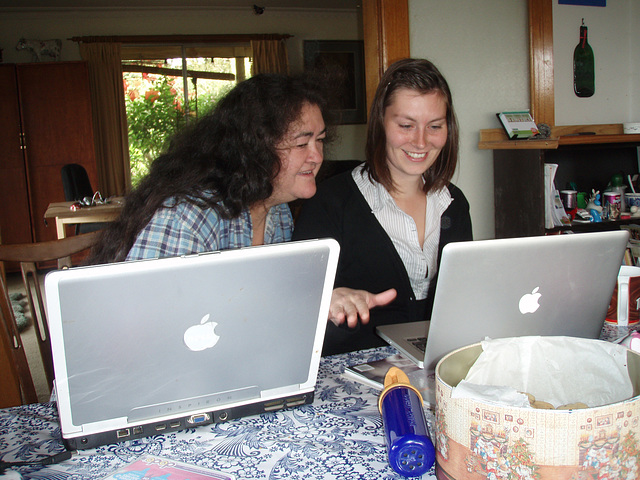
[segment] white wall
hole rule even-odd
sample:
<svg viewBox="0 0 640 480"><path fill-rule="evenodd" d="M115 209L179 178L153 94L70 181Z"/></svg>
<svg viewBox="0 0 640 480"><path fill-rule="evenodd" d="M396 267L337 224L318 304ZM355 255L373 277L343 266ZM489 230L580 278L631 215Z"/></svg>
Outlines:
<svg viewBox="0 0 640 480"><path fill-rule="evenodd" d="M254 15L250 1L246 7L188 8L96 8L73 9L65 8L34 9L0 8L0 46L3 50L4 63L30 62L31 56L25 51L16 51L15 47L21 37L37 39L59 38L63 40L61 60L80 60L77 44L67 39L75 36L205 34L272 33L294 35L287 42L292 73L301 72L303 67L303 40L351 40L362 39L362 25L360 12L346 9L324 10L298 8L294 9L270 8L261 16ZM364 159L365 125L345 125L338 129L339 140L328 153L327 157L334 159Z"/></svg>
<svg viewBox="0 0 640 480"><path fill-rule="evenodd" d="M460 186L470 201L475 239L494 238L493 164L491 151L477 149L480 129L501 128L494 113L504 110L529 108L529 79L528 14L526 0L409 0L411 56L428 58L438 66L450 83L461 128L461 161L454 182ZM350 40L362 38L361 20L356 12L276 9L261 16L254 15L249 8L189 9L159 9L34 11L22 12L0 10L0 48L4 48L4 62L28 61L27 54L13 50L19 38L63 38L86 35L255 33L288 33L296 36L289 40L290 60L294 71L302 68L302 39ZM585 16L591 41L599 49L615 41L617 48L596 52L596 63L614 58L631 57L626 77L633 85L621 90L630 92L626 101L629 110L613 114L618 108L597 108L603 115L594 116L595 123L621 122L629 120L640 121L640 93L636 91L640 68L636 45L640 45L640 31L637 27L640 5L639 0L610 0L600 13L596 7L563 7L572 16ZM341 140L327 158L346 159L364 159L365 125L341 126L339 133ZM565 42L572 51L577 43L578 24L572 17L556 36L555 45L560 48ZM568 124L587 123L582 113L569 108L575 118L563 118L564 113L556 105L556 115ZM63 60L78 59L77 47L71 42L64 42ZM628 16L615 21L590 17L599 14ZM607 91L600 87L604 72L596 78L596 92ZM623 31L627 38L610 37L617 31ZM556 27L565 22L561 11ZM556 86L565 81L558 77ZM610 98L607 105L616 103Z"/></svg>
<svg viewBox="0 0 640 480"><path fill-rule="evenodd" d="M411 52L412 56L428 58L437 65L450 83L461 129L461 153L460 164L455 182L461 187L470 202L475 239L494 238L494 212L492 151L477 149L479 129L500 128L494 113L504 110L529 108L529 63L527 2L523 0L409 0ZM640 73L640 30L637 23L640 18L640 0L609 0L605 8L561 5L553 1L554 28L555 112L557 125L620 123L628 121L640 121L640 92L638 88ZM589 40L594 50L596 67L596 94L588 99L579 99L573 92L573 50L578 42L579 26L583 17L589 29Z"/></svg>
<svg viewBox="0 0 640 480"><path fill-rule="evenodd" d="M500 111L529 108L529 88L528 17L527 2L523 0L409 0L411 54L415 57L427 58L436 64L446 78L450 86L461 131L460 163L454 182L463 190L471 205L471 213L475 239L494 238L493 158L491 150L478 150L479 130L490 128L501 128L495 114Z"/></svg>
<svg viewBox="0 0 640 480"><path fill-rule="evenodd" d="M630 74L630 81L634 84L631 88L631 97L630 102L632 114L629 119L631 121L640 121L640 89L637 84L640 82L640 56L637 51L640 47L640 28L637 28L640 17L640 2L636 1L630 1L631 8L628 20L632 26L630 29L629 40L630 55L628 59L631 65Z"/></svg>
<svg viewBox="0 0 640 480"><path fill-rule="evenodd" d="M640 16L640 3L636 0L610 0L605 7L597 7L561 5L554 1L553 12L555 125L595 124L622 123L632 121L640 121L640 111L638 93L638 77L640 58L640 33L638 28ZM588 29L588 41L594 52L595 66L595 92L592 97L580 98L575 95L573 89L573 52L579 41L579 28L583 20Z"/></svg>

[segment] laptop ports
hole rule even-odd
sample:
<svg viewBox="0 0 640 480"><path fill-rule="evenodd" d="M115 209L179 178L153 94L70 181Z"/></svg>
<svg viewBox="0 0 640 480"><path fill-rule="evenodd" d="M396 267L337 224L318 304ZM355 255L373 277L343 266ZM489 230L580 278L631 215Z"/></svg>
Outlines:
<svg viewBox="0 0 640 480"><path fill-rule="evenodd" d="M117 430L116 434L118 439L123 438L130 436L130 431L127 427L126 429L123 429Z"/></svg>
<svg viewBox="0 0 640 480"><path fill-rule="evenodd" d="M284 400L278 400L274 401L265 403L264 408L266 412L276 411L285 408L285 404Z"/></svg>
<svg viewBox="0 0 640 480"><path fill-rule="evenodd" d="M306 397L304 396L299 396L301 397L296 397L288 399L287 398L286 405L288 407L294 407L302 405L304 405L306 401Z"/></svg>
<svg viewBox="0 0 640 480"><path fill-rule="evenodd" d="M193 415L187 419L187 422L192 425L196 425L204 423L210 420L210 416L208 414L205 413L201 414Z"/></svg>

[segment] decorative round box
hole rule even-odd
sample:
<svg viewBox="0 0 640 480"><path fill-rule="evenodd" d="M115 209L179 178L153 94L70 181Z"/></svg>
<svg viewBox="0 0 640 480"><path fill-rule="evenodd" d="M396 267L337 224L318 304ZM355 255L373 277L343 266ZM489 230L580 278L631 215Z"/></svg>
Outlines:
<svg viewBox="0 0 640 480"><path fill-rule="evenodd" d="M454 351L444 357L436 366L436 417L434 437L436 441L436 475L439 480L464 480L516 478L542 480L620 478L640 478L640 396L640 355L630 349L627 354L627 367L633 387L633 396L624 401L598 407L569 410L550 410L520 407L507 407L469 398L452 398L452 390L463 379L482 352L482 344L474 344Z"/></svg>

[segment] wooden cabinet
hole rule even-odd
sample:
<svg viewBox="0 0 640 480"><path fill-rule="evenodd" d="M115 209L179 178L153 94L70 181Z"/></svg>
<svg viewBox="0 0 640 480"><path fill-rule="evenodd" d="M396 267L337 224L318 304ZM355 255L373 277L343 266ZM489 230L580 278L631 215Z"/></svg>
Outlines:
<svg viewBox="0 0 640 480"><path fill-rule="evenodd" d="M22 136L17 88L17 81L14 67L9 65L0 65L0 143L1 147L0 156L0 232L3 243L23 243L32 241L26 173L21 145Z"/></svg>
<svg viewBox="0 0 640 480"><path fill-rule="evenodd" d="M577 232L619 228L623 223L640 223L639 218L610 222L581 224L545 230L544 163L554 163L558 165L554 184L558 190L567 188L569 182L575 183L580 191L590 192L594 189L603 192L612 176L617 173L632 174L639 172L640 135L623 135L621 125L602 126L555 127L549 140L508 141L502 131L482 130L479 149L493 149L494 171L495 232L496 238L542 235L564 229L569 229ZM597 132L594 134L580 134L588 131Z"/></svg>
<svg viewBox="0 0 640 480"><path fill-rule="evenodd" d="M60 170L66 163L80 163L86 168L94 188L98 189L87 67L84 62L57 62L51 63L16 64L0 64L0 184L0 229L3 243L7 244L50 240L57 239L55 225L46 226L43 217L49 202L65 201Z"/></svg>

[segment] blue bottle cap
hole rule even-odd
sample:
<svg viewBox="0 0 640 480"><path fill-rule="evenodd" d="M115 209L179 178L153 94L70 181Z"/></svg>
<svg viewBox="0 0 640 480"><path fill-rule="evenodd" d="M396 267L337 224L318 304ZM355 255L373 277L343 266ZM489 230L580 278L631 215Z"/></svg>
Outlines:
<svg viewBox="0 0 640 480"><path fill-rule="evenodd" d="M418 477L428 472L431 468L435 461L435 450L431 441L425 437L408 435L404 437L391 448L388 455L390 464L395 471L403 476L412 477Z"/></svg>

